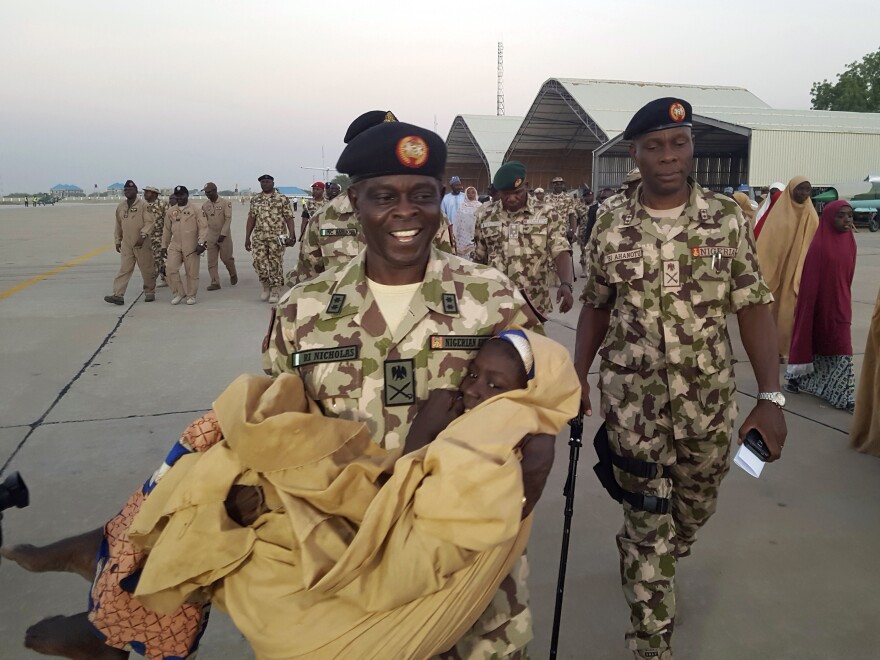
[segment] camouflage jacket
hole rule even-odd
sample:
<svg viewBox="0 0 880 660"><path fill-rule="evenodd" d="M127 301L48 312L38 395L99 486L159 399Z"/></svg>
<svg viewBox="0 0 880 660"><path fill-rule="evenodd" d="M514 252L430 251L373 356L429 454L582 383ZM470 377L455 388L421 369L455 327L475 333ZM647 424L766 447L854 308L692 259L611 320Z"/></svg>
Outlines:
<svg viewBox="0 0 880 660"><path fill-rule="evenodd" d="M652 219L640 204L640 189L631 196L616 195L601 206L588 247L587 283L580 300L587 305L612 310L610 327L599 353L602 410L609 422L647 437L671 430L676 438L700 438L718 429L731 426L737 414L727 315L747 306L772 302L772 296L760 273L753 235L736 202L703 189L691 180L691 194L683 213L676 219Z"/></svg>
<svg viewBox="0 0 880 660"><path fill-rule="evenodd" d="M566 193L547 193L545 196L545 204L549 204L555 206L559 214L567 221L570 213L576 213L576 199Z"/></svg>
<svg viewBox="0 0 880 660"><path fill-rule="evenodd" d="M300 246L300 252L296 270L287 275L287 283L291 286L310 280L319 274L347 263L361 252L365 244L358 217L352 206L347 193L342 193L312 216ZM434 246L445 253L455 254L449 238L449 220L443 215L440 227L434 241Z"/></svg>
<svg viewBox="0 0 880 660"><path fill-rule="evenodd" d="M249 216L253 217L255 221L252 238L275 240L276 236L287 234L286 220L293 217L292 207L289 199L277 190L268 195L261 192L253 196L250 203Z"/></svg>
<svg viewBox="0 0 880 660"><path fill-rule="evenodd" d="M325 198L316 201L314 198L306 198L302 200L302 210L301 217L307 219L312 217L330 201Z"/></svg>
<svg viewBox="0 0 880 660"><path fill-rule="evenodd" d="M506 274L520 288L526 292L530 300L544 316L553 310L549 287L549 279L554 259L561 253L572 251L566 236L568 229L567 221L552 204L542 204L529 196L525 206L514 214L505 210L500 202L493 203L475 217L474 244L474 262L490 265Z"/></svg>
<svg viewBox="0 0 880 660"><path fill-rule="evenodd" d="M149 205L151 212L155 219L151 235L153 241L161 243L161 240L164 229L164 220L168 207L168 202L161 199L158 199Z"/></svg>
<svg viewBox="0 0 880 660"><path fill-rule="evenodd" d="M434 247L422 285L411 303L411 314L405 318L393 339L367 284L364 251L338 269L328 271L288 291L279 304L263 346L263 367L269 375L292 371L302 377L309 397L319 402L325 414L365 422L378 443L389 449L401 449L420 402L425 400L430 388L458 388L477 349L487 338L510 326L533 328L539 323L520 295L503 273L442 252ZM526 646L532 637L531 614L528 608L527 561L522 556L474 627L454 647L461 658L502 657Z"/></svg>

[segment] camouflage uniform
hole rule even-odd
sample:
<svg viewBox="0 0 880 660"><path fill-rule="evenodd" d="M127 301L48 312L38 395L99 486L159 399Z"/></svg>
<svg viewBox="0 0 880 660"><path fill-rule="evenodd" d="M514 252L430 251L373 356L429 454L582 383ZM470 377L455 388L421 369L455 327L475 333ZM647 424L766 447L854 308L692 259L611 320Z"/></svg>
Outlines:
<svg viewBox="0 0 880 660"><path fill-rule="evenodd" d="M284 247L279 244L278 237L288 233L286 220L293 217L292 207L289 199L275 189L271 194L259 193L251 198L249 214L255 219L251 240L254 268L264 288L279 289L284 285L283 265Z"/></svg>
<svg viewBox="0 0 880 660"><path fill-rule="evenodd" d="M559 214L567 221L570 213L577 213L576 208L577 201L571 196L563 192L564 193L549 193L545 194L545 204L549 204L556 207Z"/></svg>
<svg viewBox="0 0 880 660"><path fill-rule="evenodd" d="M346 264L362 250L365 244L360 222L345 191L326 204L310 219L306 234L301 241L299 258L296 269L287 274L287 285L291 286L311 279L324 271ZM434 241L435 247L444 252L454 254L454 250L449 239L449 222L443 215L440 227Z"/></svg>
<svg viewBox="0 0 880 660"><path fill-rule="evenodd" d="M162 255L162 237L164 229L164 220L168 207L168 202L158 199L148 206L154 216L156 221L150 236L152 252L155 266L156 276L165 276L165 259Z"/></svg>
<svg viewBox="0 0 880 660"><path fill-rule="evenodd" d="M530 196L524 207L513 214L505 210L500 201L493 203L475 217L474 244L474 262L493 266L505 273L519 287L525 291L531 302L541 314L546 315L552 312L549 277L554 260L559 254L572 251L566 236L568 223L552 204L542 204Z"/></svg>
<svg viewBox="0 0 880 660"><path fill-rule="evenodd" d="M302 199L302 215L306 218L311 218L315 216L315 214L329 202L325 197L320 200L316 200L313 198Z"/></svg>
<svg viewBox="0 0 880 660"><path fill-rule="evenodd" d="M624 592L630 607L633 631L627 634L628 647L645 657L672 658L669 644L675 617L674 578L677 558L688 555L698 530L714 512L719 485L728 469L729 446L737 413L733 368L726 316L750 305L771 303L772 297L760 273L753 236L735 201L705 190L691 180L692 192L683 214L677 219L653 220L639 203L640 188L631 195L618 194L602 205L588 247L588 279L581 302L612 311L609 331L600 350L601 408L606 419L611 449L616 454L663 465L659 478L648 480L614 468L615 477L625 490L670 499L668 514L650 513L624 504L624 525L617 537Z"/></svg>
<svg viewBox="0 0 880 660"><path fill-rule="evenodd" d="M393 338L367 285L363 251L339 269L323 273L291 290L282 299L263 347L263 366L267 373L295 372L303 378L309 396L319 402L325 414L365 422L374 438L388 449L402 449L419 403L426 400L430 387L457 388L478 348L485 339L510 326L536 327L537 320L510 281L499 272L433 249L422 286L411 303L412 313L404 319ZM443 658L517 658L532 637L531 614L527 604L527 562L523 556L503 583L488 608L471 630Z"/></svg>

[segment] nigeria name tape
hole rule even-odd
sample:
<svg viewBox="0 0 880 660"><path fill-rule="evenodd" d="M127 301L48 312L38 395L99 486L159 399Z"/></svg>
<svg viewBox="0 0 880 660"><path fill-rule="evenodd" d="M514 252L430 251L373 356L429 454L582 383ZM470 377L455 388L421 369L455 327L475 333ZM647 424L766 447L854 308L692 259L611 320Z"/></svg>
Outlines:
<svg viewBox="0 0 880 660"><path fill-rule="evenodd" d="M624 140L630 140L647 133L681 126L692 127L692 109L691 104L682 99L671 97L665 97L649 102L635 113L624 132Z"/></svg>
<svg viewBox="0 0 880 660"><path fill-rule="evenodd" d="M348 144L356 137L366 130L383 123L392 122L397 122L398 120L392 111L375 110L366 112L355 119L348 128L344 137L344 143Z"/></svg>
<svg viewBox="0 0 880 660"><path fill-rule="evenodd" d="M384 122L365 130L349 142L337 161L336 170L350 176L353 182L375 177L395 175L420 175L440 179L445 169L447 152L444 140L434 132L414 125L401 122Z"/></svg>

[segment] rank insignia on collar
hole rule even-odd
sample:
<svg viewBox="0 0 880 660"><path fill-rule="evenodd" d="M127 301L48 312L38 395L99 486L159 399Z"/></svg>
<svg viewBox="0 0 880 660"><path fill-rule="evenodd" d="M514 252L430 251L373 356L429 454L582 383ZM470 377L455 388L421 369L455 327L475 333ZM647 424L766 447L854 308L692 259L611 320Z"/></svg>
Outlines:
<svg viewBox="0 0 880 660"><path fill-rule="evenodd" d="M628 213L623 216L623 224L624 226L628 226L632 223L633 219L633 215L632 213Z"/></svg>
<svg viewBox="0 0 880 660"><path fill-rule="evenodd" d="M332 294L328 305L326 311L329 314L339 314L343 307L346 297L344 294Z"/></svg>
<svg viewBox="0 0 880 660"><path fill-rule="evenodd" d="M442 305L444 313L449 314L458 314L459 310L458 308L457 297L453 294L445 293L441 295L442 301Z"/></svg>
<svg viewBox="0 0 880 660"><path fill-rule="evenodd" d="M709 219L709 215L707 210L705 209L700 209L699 212L699 217L701 222L707 222Z"/></svg>
<svg viewBox="0 0 880 660"><path fill-rule="evenodd" d="M402 359L400 360L386 360L384 364L384 403L386 407L406 405L413 405L416 401L416 385L414 359Z"/></svg>

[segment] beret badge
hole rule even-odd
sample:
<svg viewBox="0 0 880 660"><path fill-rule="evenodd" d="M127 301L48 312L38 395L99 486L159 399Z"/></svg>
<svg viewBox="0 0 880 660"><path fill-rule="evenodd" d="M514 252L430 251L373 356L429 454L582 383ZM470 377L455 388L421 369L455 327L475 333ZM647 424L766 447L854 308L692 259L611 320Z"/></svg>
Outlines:
<svg viewBox="0 0 880 660"><path fill-rule="evenodd" d="M677 122L682 122L686 117L686 111L683 105L679 102L675 102L670 105L669 111L669 115L672 121Z"/></svg>
<svg viewBox="0 0 880 660"><path fill-rule="evenodd" d="M406 136L399 141L396 148L396 155L401 164L407 167L415 169L422 167L428 159L429 151L427 143L420 136Z"/></svg>

